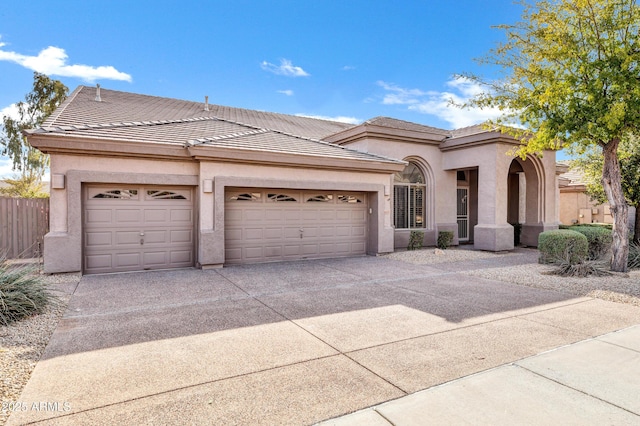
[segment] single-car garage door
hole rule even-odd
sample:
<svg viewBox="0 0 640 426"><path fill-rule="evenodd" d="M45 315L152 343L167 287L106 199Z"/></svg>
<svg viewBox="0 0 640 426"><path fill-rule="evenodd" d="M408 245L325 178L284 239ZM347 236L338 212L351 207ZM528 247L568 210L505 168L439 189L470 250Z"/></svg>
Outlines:
<svg viewBox="0 0 640 426"><path fill-rule="evenodd" d="M192 188L115 185L102 186L85 186L84 191L84 211L83 218L84 248L84 272L88 274L97 273L188 267L194 265L194 218L193 197Z"/></svg>
<svg viewBox="0 0 640 426"><path fill-rule="evenodd" d="M367 206L366 194L334 191L294 191L279 189L227 189L225 196L225 263L244 263L345 256L361 255L366 253Z"/></svg>

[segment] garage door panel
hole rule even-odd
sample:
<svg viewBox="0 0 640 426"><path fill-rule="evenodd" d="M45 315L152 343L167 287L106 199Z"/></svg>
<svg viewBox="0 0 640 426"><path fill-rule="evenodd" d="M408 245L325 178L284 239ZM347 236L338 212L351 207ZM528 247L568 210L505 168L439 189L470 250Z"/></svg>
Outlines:
<svg viewBox="0 0 640 426"><path fill-rule="evenodd" d="M244 235L244 239L249 240L254 240L258 239L259 240L263 239L263 229L261 228L246 228L245 231Z"/></svg>
<svg viewBox="0 0 640 426"><path fill-rule="evenodd" d="M127 245L140 245L140 230L130 230L128 231L114 231L116 237L115 242L116 246Z"/></svg>
<svg viewBox="0 0 640 426"><path fill-rule="evenodd" d="M294 227L284 227L283 232L283 236L285 240L294 239L300 239L300 228L301 227L298 226Z"/></svg>
<svg viewBox="0 0 640 426"><path fill-rule="evenodd" d="M263 251L262 247L247 247L245 250L245 255L247 259L259 259L263 257Z"/></svg>
<svg viewBox="0 0 640 426"><path fill-rule="evenodd" d="M243 215L244 217L244 221L249 222L257 222L261 223L264 213L262 209L247 209L249 210L245 210Z"/></svg>
<svg viewBox="0 0 640 426"><path fill-rule="evenodd" d="M264 248L266 249L265 250L264 254L266 258L277 258L281 257L283 252L282 250L282 246L268 246Z"/></svg>
<svg viewBox="0 0 640 426"><path fill-rule="evenodd" d="M366 243L367 211L365 194L357 194L341 195L345 201L337 202L339 194L329 191L314 191L305 192L303 198L282 190L234 189L226 198L225 213L225 249L227 263L236 263L354 255L366 254ZM237 193L255 194L250 198L245 196L240 202L239 197L233 197ZM272 197L268 194L285 194L280 197Z"/></svg>
<svg viewBox="0 0 640 426"><path fill-rule="evenodd" d="M172 265L180 266L183 264L190 264L185 266L190 266L193 262L193 252L190 250L175 250L170 252L170 261Z"/></svg>
<svg viewBox="0 0 640 426"><path fill-rule="evenodd" d="M193 220L192 215L193 217L193 209L171 209L170 214L170 219L172 223L191 223Z"/></svg>
<svg viewBox="0 0 640 426"><path fill-rule="evenodd" d="M225 257L226 261L231 262L240 262L242 259L242 249L240 248L228 248L226 249L225 250Z"/></svg>
<svg viewBox="0 0 640 426"><path fill-rule="evenodd" d="M297 210L286 210L282 211L282 215L286 221L295 221L300 220L301 216L301 212L300 211L296 209Z"/></svg>
<svg viewBox="0 0 640 426"><path fill-rule="evenodd" d="M167 222L168 217L168 213L166 209L144 209L144 219L145 223L163 223Z"/></svg>
<svg viewBox="0 0 640 426"><path fill-rule="evenodd" d="M137 223L141 222L142 212L138 209L118 209L115 213L115 218L116 224Z"/></svg>
<svg viewBox="0 0 640 426"><path fill-rule="evenodd" d="M261 210L261 213L267 221L272 222L279 222L283 221L284 218L282 209L278 208L268 209L270 208L266 208L263 210Z"/></svg>
<svg viewBox="0 0 640 426"><path fill-rule="evenodd" d="M264 229L264 234L263 234L265 239L271 239L269 240L277 239L279 240L282 236L283 228L281 227L270 227Z"/></svg>
<svg viewBox="0 0 640 426"><path fill-rule="evenodd" d="M298 244L293 245L289 244L285 244L283 247L283 256L289 257L294 256L299 256L300 254L300 245Z"/></svg>
<svg viewBox="0 0 640 426"><path fill-rule="evenodd" d="M140 253L136 252L131 252L129 253L116 253L114 256L115 265L112 265L116 268L124 268L141 265L141 258Z"/></svg>
<svg viewBox="0 0 640 426"><path fill-rule="evenodd" d="M112 243L112 232L108 231L103 232L94 232L86 233L85 236L87 246L110 246Z"/></svg>
<svg viewBox="0 0 640 426"><path fill-rule="evenodd" d="M144 245L153 244L164 244L170 242L167 236L168 232L167 230L150 230L146 229L144 233ZM142 238L139 235L138 239Z"/></svg>
<svg viewBox="0 0 640 426"><path fill-rule="evenodd" d="M88 186L84 191L84 273L97 273L192 266L194 259L194 244L193 233L194 213L191 197L192 190L149 186Z"/></svg>
<svg viewBox="0 0 640 426"><path fill-rule="evenodd" d="M170 244L185 243L189 244L193 242L193 237L192 239L193 233L189 230L170 230Z"/></svg>
<svg viewBox="0 0 640 426"><path fill-rule="evenodd" d="M88 268L92 268L96 269L101 268L110 268L112 264L112 258L111 254L103 254L99 255L95 255L85 256L85 261Z"/></svg>
<svg viewBox="0 0 640 426"><path fill-rule="evenodd" d="M111 224L112 220L112 211L103 209L92 209L86 211L85 216L85 224Z"/></svg>
<svg viewBox="0 0 640 426"><path fill-rule="evenodd" d="M164 251L151 252L146 251L143 256L144 267L163 266L168 263L167 258L168 253Z"/></svg>

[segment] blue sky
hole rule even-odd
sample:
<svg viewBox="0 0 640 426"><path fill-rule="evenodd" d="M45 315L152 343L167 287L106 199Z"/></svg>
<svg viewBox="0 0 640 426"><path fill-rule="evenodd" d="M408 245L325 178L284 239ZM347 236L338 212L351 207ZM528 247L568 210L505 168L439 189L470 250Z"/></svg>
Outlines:
<svg viewBox="0 0 640 426"><path fill-rule="evenodd" d="M491 26L518 21L522 8L509 0L423 0L403 1L369 0L324 1L318 0L149 1L3 0L0 4L0 110L5 113L30 90L34 69L60 80L72 90L79 86L100 83L103 88L198 101L208 95L211 103L291 114L298 114L359 122L378 116L388 116L447 129L476 124L491 116L492 111L462 111L447 106L448 98L463 99L478 90L471 84L453 79L454 73L478 72L489 78L498 71L478 66L473 59L482 56L502 38L502 33ZM0 159L0 176L9 173L6 159Z"/></svg>

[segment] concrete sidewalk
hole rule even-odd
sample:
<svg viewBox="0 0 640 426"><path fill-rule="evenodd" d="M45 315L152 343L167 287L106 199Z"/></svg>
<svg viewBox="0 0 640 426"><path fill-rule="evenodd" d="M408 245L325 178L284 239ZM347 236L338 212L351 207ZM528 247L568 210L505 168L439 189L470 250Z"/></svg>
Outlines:
<svg viewBox="0 0 640 426"><path fill-rule="evenodd" d="M640 425L640 325L559 348L500 367L466 377L352 414L320 423L325 426L358 425L402 426L417 425L512 425L516 424L539 425L559 424L566 425L601 425L605 424L626 425Z"/></svg>
<svg viewBox="0 0 640 426"><path fill-rule="evenodd" d="M621 370L639 364L635 352L601 338L533 358L539 362L521 360L560 347L640 324L640 308L633 306L484 279L451 271L452 265L415 265L385 258L365 257L229 267L217 270L179 270L83 277L41 360L36 367L8 424L263 424L312 424L391 401L387 406L357 414L384 420L378 413L408 413L403 419L420 421L420 395L432 393L444 403L434 402L429 411L446 416L447 405L459 416L483 398L512 399L513 415L535 412L547 401L558 397L573 402L587 396L560 384L551 396L527 404L528 386L546 389L546 376L562 383L563 374L541 369L554 366L552 354L596 344L602 348L596 356L618 349L616 371L639 384L637 372ZM573 376L606 380L604 384L593 381L594 387L610 394L618 384L599 371L590 377L577 370ZM508 255L510 264L535 262L535 252ZM580 352L568 367L593 367L596 363ZM490 393L481 394L483 379L489 385ZM500 267L494 262L481 262L491 268ZM475 387L465 394L467 380ZM595 398L608 399L590 391ZM581 390L580 384L567 384ZM609 401L597 406L610 407Z"/></svg>

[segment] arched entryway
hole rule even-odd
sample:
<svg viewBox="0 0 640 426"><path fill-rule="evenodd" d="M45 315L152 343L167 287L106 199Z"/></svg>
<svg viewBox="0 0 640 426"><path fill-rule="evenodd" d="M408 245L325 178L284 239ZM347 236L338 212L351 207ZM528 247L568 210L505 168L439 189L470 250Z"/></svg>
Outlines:
<svg viewBox="0 0 640 426"><path fill-rule="evenodd" d="M537 246L538 235L544 228L543 224L545 215L544 178L543 168L538 159L530 157L525 160L518 158L513 159L508 170L507 185L508 200L507 207L507 222L514 227L514 244L521 244L529 246Z"/></svg>

